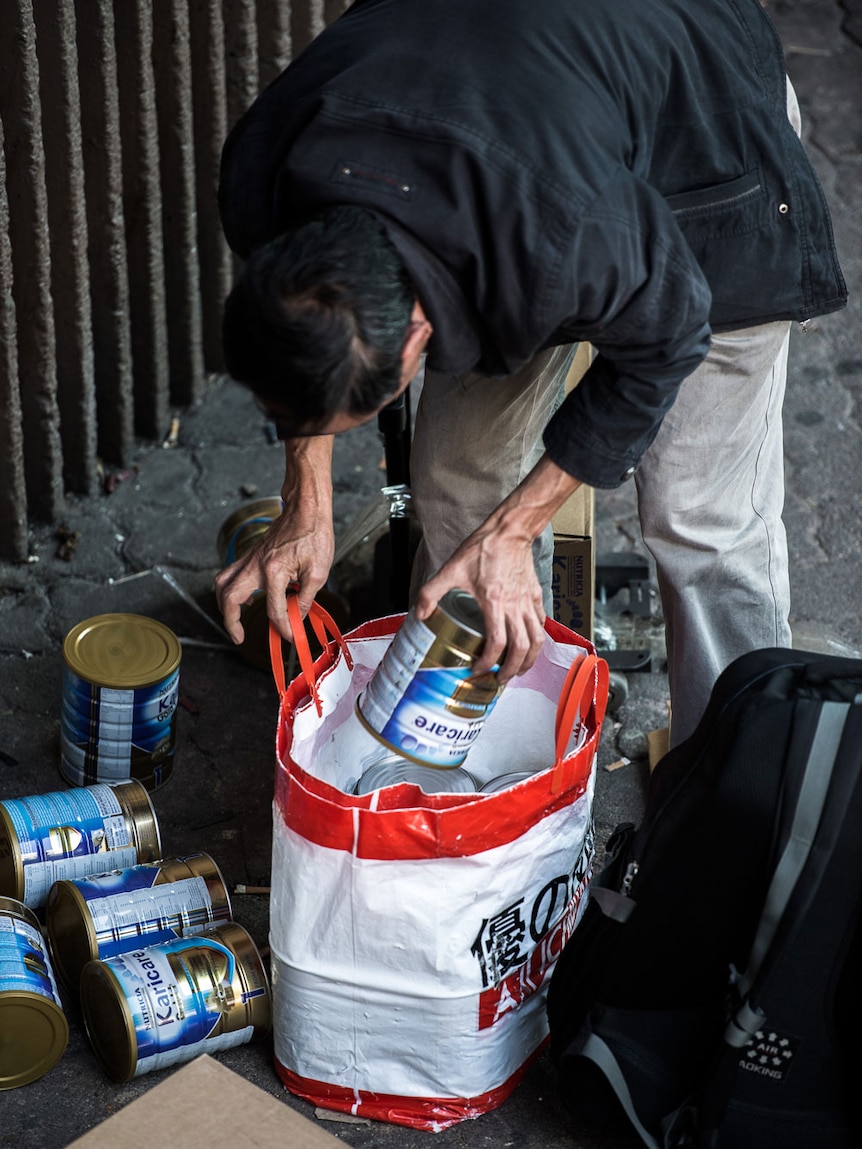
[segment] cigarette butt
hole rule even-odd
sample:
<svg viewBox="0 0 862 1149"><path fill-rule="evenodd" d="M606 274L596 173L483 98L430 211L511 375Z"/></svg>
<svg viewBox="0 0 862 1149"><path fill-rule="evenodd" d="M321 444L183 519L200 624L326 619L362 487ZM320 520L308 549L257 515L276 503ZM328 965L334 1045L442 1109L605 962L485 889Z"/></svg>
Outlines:
<svg viewBox="0 0 862 1149"><path fill-rule="evenodd" d="M175 446L178 440L180 425L180 421L178 417L171 418L169 432L167 438L163 441L162 446L166 448Z"/></svg>
<svg viewBox="0 0 862 1149"><path fill-rule="evenodd" d="M257 886L251 885L237 884L234 891L237 894L268 894L272 891L270 886Z"/></svg>
<svg viewBox="0 0 862 1149"><path fill-rule="evenodd" d="M357 1125L371 1125L370 1119L317 1107L314 1111L314 1115L318 1120Z"/></svg>
<svg viewBox="0 0 862 1149"><path fill-rule="evenodd" d="M605 771L611 772L628 765L631 763L631 759L625 756L605 766Z"/></svg>

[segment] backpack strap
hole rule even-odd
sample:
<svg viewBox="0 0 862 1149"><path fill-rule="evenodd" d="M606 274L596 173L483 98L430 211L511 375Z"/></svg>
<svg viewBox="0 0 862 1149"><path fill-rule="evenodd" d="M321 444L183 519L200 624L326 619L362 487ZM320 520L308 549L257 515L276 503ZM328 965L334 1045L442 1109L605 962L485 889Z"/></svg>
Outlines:
<svg viewBox="0 0 862 1149"><path fill-rule="evenodd" d="M606 1042L593 1031L588 1018L584 1026L567 1050L567 1055L584 1057L593 1063L602 1073L608 1082L626 1116L647 1149L662 1149L662 1145L642 1124L635 1109L625 1076L613 1052Z"/></svg>
<svg viewBox="0 0 862 1149"><path fill-rule="evenodd" d="M850 708L850 703L822 702L817 724L808 754L786 844L773 873L749 959L748 968L737 984L737 990L744 1003L737 1015L729 1023L725 1038L730 1045L741 1047L763 1022L763 1018L747 1009L746 1001L789 903L792 893L807 862L826 802L836 763L838 749Z"/></svg>
<svg viewBox="0 0 862 1149"><path fill-rule="evenodd" d="M836 779L839 746L851 709L851 703L824 701L821 706L805 764L784 847L774 870L750 954L748 967L736 984L740 1002L724 1031L724 1046L720 1049L713 1066L708 1099L698 1106L697 1122L701 1131L699 1145L711 1145L724 1118L738 1072L739 1052L756 1033L768 1023L766 1012L757 1006L757 999L777 958L781 956L781 941L792 935L806 914L806 893L798 893L802 879L808 891L818 889L829 862L829 849L811 849L828 807L843 806L847 799L845 786L855 785L862 766L857 762L853 764L848 777ZM669 1123L677 1115L669 1115Z"/></svg>

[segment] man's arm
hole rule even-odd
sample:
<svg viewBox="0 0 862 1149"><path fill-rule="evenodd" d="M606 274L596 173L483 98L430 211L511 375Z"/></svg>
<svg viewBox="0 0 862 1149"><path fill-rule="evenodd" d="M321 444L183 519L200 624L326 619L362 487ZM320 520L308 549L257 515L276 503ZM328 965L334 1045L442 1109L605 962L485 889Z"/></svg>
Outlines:
<svg viewBox="0 0 862 1149"><path fill-rule="evenodd" d="M469 536L437 574L422 587L417 600L417 616L426 619L446 590L456 587L466 590L476 598L483 612L486 626L486 639L482 654L474 668L474 674L491 668L506 653L499 675L501 683L528 670L536 660L543 645L545 615L542 591L535 570L531 545L550 522L556 512L582 483L559 467L545 454L522 482L475 532Z"/></svg>
<svg viewBox="0 0 862 1149"><path fill-rule="evenodd" d="M226 628L235 642L242 643L244 634L240 619L241 608L258 591L266 591L268 617L284 637L290 640L291 634L286 612L286 593L289 585L298 584L298 601L304 617L315 595L327 580L334 553L334 533L332 519L332 480L331 473L333 438L330 434L285 440L285 476L282 492L284 510L252 550L218 574L215 580L216 595Z"/></svg>

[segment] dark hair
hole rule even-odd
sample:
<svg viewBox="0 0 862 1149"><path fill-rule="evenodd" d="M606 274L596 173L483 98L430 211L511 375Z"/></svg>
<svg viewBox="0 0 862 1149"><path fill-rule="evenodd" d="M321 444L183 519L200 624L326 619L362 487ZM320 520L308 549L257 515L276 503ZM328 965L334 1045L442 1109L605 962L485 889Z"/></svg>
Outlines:
<svg viewBox="0 0 862 1149"><path fill-rule="evenodd" d="M404 264L379 221L368 210L350 206L336 206L325 210L306 224L271 241L253 253L224 304L223 343L226 368L233 378L249 387L261 400L287 410L298 428L312 428L338 411L365 416L380 408L400 387L401 353L415 297Z"/></svg>

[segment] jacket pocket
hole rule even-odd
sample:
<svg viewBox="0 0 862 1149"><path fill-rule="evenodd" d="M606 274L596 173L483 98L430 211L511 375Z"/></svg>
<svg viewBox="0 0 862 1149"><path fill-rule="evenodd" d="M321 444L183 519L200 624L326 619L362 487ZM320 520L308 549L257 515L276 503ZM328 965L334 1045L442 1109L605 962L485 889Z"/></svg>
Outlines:
<svg viewBox="0 0 862 1149"><path fill-rule="evenodd" d="M679 193L666 197L667 202L673 212L680 220L697 215L714 214L747 206L765 193L759 170L755 169L736 179L719 184L686 192Z"/></svg>
<svg viewBox="0 0 862 1149"><path fill-rule="evenodd" d="M768 233L775 225L777 213L770 209L770 196L759 169L755 169L740 177L720 184L667 196L666 200L680 229L702 267L716 258L715 241L723 241L722 247L729 241L761 232ZM736 260L745 253L741 251L736 253Z"/></svg>

